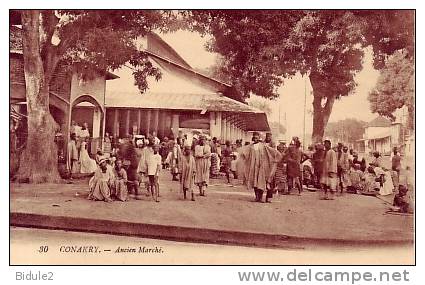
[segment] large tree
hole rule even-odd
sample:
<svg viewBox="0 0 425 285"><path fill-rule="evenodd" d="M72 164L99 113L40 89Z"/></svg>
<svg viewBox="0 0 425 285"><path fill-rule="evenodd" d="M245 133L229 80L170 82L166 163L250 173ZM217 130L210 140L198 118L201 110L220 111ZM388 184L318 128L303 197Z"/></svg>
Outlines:
<svg viewBox="0 0 425 285"><path fill-rule="evenodd" d="M18 174L18 179L28 181L32 183L55 182L60 180L57 168L57 148L54 142L56 124L49 112L49 83L60 61L75 69L83 76L90 76L118 68L127 62L134 67L135 84L142 90L147 88L146 76L153 76L159 79L160 75L159 70L153 67L145 53L138 50L136 39L155 29L160 29L167 26L167 22L174 17L174 13L165 11L119 10L23 10L11 12L11 19L20 18L22 26L22 38L28 119L28 135L26 147L21 156Z"/></svg>
<svg viewBox="0 0 425 285"><path fill-rule="evenodd" d="M378 11L310 10L306 11L296 10L274 11L240 11L194 11L191 15L190 28L213 35L213 39L208 47L212 51L220 53L223 57L221 72L228 74L232 81L247 97L252 93L268 98L278 97L277 87L281 85L285 78L290 78L298 72L309 77L313 92L313 142L322 140L335 100L353 93L356 87L355 74L362 69L363 47L372 44L375 50L380 52L375 58L377 63L385 55L402 46L405 40L410 34L404 35L403 12L395 14ZM401 23L395 31L391 31L391 20L397 19ZM369 25L372 21L377 21L370 30Z"/></svg>

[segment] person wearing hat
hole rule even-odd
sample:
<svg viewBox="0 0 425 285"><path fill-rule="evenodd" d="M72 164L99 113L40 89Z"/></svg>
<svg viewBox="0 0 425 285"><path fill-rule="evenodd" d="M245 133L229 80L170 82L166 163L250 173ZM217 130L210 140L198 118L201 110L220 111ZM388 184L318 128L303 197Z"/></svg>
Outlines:
<svg viewBox="0 0 425 285"><path fill-rule="evenodd" d="M111 190L114 185L115 181L113 170L108 166L107 162L107 158L103 157L99 159L99 165L95 172L94 176L90 179L89 184L89 192L88 199L90 200L99 201L112 202L111 195Z"/></svg>
<svg viewBox="0 0 425 285"><path fill-rule="evenodd" d="M263 202L262 198L264 191L267 191L265 202L270 203L274 189L272 189L271 184L276 171L277 164L281 157L281 154L275 149L268 146L264 143L260 141L260 134L257 132L253 132L252 144L248 146L246 150L241 153L241 155L246 163L245 174L246 184L248 190L254 190L255 196L255 202Z"/></svg>
<svg viewBox="0 0 425 285"><path fill-rule="evenodd" d="M321 183L324 189L324 195L323 200L333 200L333 195L336 190L337 186L337 156L336 152L332 149L330 140L324 140L325 151L326 151L324 160L323 165L323 170L321 179Z"/></svg>
<svg viewBox="0 0 425 285"><path fill-rule="evenodd" d="M198 144L194 148L194 152L196 167L195 183L199 188L200 196L206 196L205 192L207 187L209 183L210 169L210 164L211 148L209 144L205 143L205 136L201 135L200 134Z"/></svg>

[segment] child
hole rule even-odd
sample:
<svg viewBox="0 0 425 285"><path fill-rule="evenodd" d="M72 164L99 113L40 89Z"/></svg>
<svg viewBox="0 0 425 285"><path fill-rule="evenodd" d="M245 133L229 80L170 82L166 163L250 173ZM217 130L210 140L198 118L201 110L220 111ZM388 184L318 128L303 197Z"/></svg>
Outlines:
<svg viewBox="0 0 425 285"><path fill-rule="evenodd" d="M180 183L183 193L184 199L186 199L186 194L188 190L191 194L191 201L195 201L193 189L194 187L194 178L196 171L196 167L195 160L192 154L191 153L191 148L189 145L185 145L187 146L184 146L183 156L180 161L179 165L180 179Z"/></svg>
<svg viewBox="0 0 425 285"><path fill-rule="evenodd" d="M115 172L114 195L118 200L122 201L126 201L128 200L127 179L127 174L123 166L122 160L118 159L115 164L115 169L114 167Z"/></svg>
<svg viewBox="0 0 425 285"><path fill-rule="evenodd" d="M148 156L146 161L147 167L147 173L149 181L149 189L155 202L159 202L158 198L159 196L159 187L158 176L162 165L162 161L161 157L158 152L159 150L159 146L154 144L152 148L153 152L149 155Z"/></svg>
<svg viewBox="0 0 425 285"><path fill-rule="evenodd" d="M232 159L230 163L230 169L233 175L234 179L238 179L237 170L237 154L238 156L237 152L233 152L231 158L232 156Z"/></svg>

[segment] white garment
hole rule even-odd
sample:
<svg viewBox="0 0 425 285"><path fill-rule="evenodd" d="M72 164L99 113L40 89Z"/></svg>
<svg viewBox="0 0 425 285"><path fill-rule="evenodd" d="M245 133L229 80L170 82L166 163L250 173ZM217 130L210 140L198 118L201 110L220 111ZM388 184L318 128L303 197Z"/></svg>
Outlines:
<svg viewBox="0 0 425 285"><path fill-rule="evenodd" d="M85 174L89 173L93 173L96 171L97 167L96 161L90 158L86 147L86 142L82 142L81 146L80 155L79 162L80 160L81 169L80 167L80 172Z"/></svg>
<svg viewBox="0 0 425 285"><path fill-rule="evenodd" d="M79 132L79 137L81 138L85 138L90 137L90 133L89 133L88 129L83 130L82 128Z"/></svg>
<svg viewBox="0 0 425 285"><path fill-rule="evenodd" d="M153 153L147 157L147 169L148 175L155 175L158 168L159 169L160 169L162 164L161 156L157 153L158 154L153 154Z"/></svg>
<svg viewBox="0 0 425 285"><path fill-rule="evenodd" d="M154 137L154 143L156 144L160 144L160 139L158 137Z"/></svg>
<svg viewBox="0 0 425 285"><path fill-rule="evenodd" d="M379 194L383 196L392 194L393 192L394 186L393 184L391 175L389 171L386 171L384 175L385 181L382 187L380 187L380 189Z"/></svg>

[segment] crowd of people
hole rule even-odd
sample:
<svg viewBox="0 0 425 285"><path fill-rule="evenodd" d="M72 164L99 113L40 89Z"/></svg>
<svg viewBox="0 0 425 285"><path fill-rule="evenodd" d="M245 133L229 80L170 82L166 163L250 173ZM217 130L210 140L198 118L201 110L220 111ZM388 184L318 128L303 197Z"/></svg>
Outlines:
<svg viewBox="0 0 425 285"><path fill-rule="evenodd" d="M86 150L85 140L72 133L71 140L70 156L80 160L80 172L93 171L94 175L89 182L89 199L111 202L115 200L126 201L131 198L142 199L143 195L151 196L154 201L159 202L159 171L169 171L172 181L179 181L182 198L195 201L195 192L199 192L199 196L206 196L210 178L222 177L230 187L239 182L255 193L255 202L270 202L274 194L288 195L294 192L301 196L303 190L320 191L322 200L333 200L335 195L347 193L370 195L388 195L396 193L395 206L407 211L409 202L405 199L407 191L406 183L400 183L401 157L396 147L393 151L391 168L387 169L383 164L381 154L374 152L372 161L367 163L365 158L359 158L357 153L340 143L333 147L329 139L303 150L300 140L294 136L288 145L282 142L276 145L269 133L262 139L259 133L253 132L252 142L234 141L221 141L203 134L194 135L190 142L181 131L176 138L164 137L161 141L154 132L148 136L136 135L123 139L118 143L112 141L107 134L105 138L103 150L98 150L95 160L91 159Z"/></svg>

